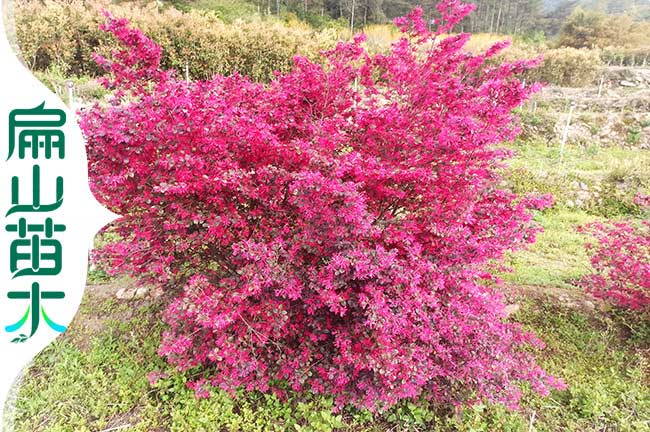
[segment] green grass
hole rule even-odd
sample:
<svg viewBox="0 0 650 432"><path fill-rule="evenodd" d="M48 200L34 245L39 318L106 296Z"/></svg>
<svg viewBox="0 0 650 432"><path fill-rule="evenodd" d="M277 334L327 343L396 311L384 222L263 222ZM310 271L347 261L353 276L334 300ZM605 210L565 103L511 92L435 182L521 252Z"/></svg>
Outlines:
<svg viewBox="0 0 650 432"><path fill-rule="evenodd" d="M562 377L569 386L568 391L556 392L548 399L536 398L527 409L536 411L540 430L562 430L581 431L604 430L635 431L650 430L650 388L648 384L648 363L647 351L650 340L646 338L650 324L646 318L622 314L618 316L603 313L587 314L557 306L553 300L548 298L533 308L529 302L518 319L539 335L548 346L540 364L550 372ZM624 324L626 319L634 321Z"/></svg>
<svg viewBox="0 0 650 432"><path fill-rule="evenodd" d="M596 143L588 146L566 145L561 162L560 161L560 148L559 143L547 143L536 141L528 141L526 142L518 142L511 147L516 151L516 156L512 163L512 167L526 169L536 177L556 176L574 180L582 180L588 183L598 182L606 178L612 173L624 173L650 181L650 152L641 150L621 147L601 147Z"/></svg>
<svg viewBox="0 0 650 432"><path fill-rule="evenodd" d="M650 430L650 388L647 383L648 360L642 354L647 347L648 324L632 320L625 325L623 318L601 313L593 315L554 306L554 299L540 297L533 299L522 299L522 308L514 317L540 335L549 347L540 354L540 364L569 383L569 390L553 392L549 398L543 398L526 393L521 412L509 412L500 406L480 405L452 414L442 408L406 402L381 415L354 410L332 415L330 399L308 394L293 395L286 401L255 392L240 392L234 398L221 391L213 391L210 399L197 400L185 384L187 374L173 373L156 353L162 327L155 318L156 306L142 305L134 310L130 304L108 299L92 302L86 299L78 317L67 333L38 356L21 386L17 404L16 431L100 431L121 426L126 431L341 431L429 430L452 431L527 431L533 414L534 431L595 431L606 430L637 431ZM152 369L171 373L151 388L145 376ZM90 333L80 324L96 316L103 317L103 325ZM637 337L630 333L629 328L636 329Z"/></svg>
<svg viewBox="0 0 650 432"><path fill-rule="evenodd" d="M123 322L109 319L103 323L101 330L95 333L87 333L85 327L77 326L61 339L56 341L37 357L21 390L18 402L20 408L15 430L34 431L38 430L61 431L95 431L107 428L121 417L128 418L130 413L145 407L141 402L147 398L149 387L145 377L146 373L164 363L156 354L158 330L149 333L151 309L142 308L135 317ZM90 317L117 314L124 311L125 304L118 304L111 298L91 307L87 302L83 304L75 323L85 322ZM155 416L131 430L151 430L148 426L155 426ZM29 418L21 418L20 412L30 412ZM31 413L40 413L40 416L32 417Z"/></svg>
<svg viewBox="0 0 650 432"><path fill-rule="evenodd" d="M589 259L584 247L586 238L575 230L578 226L607 218L637 218L643 215L640 208L633 204L633 198L637 191L650 191L650 152L616 147L608 148L567 145L561 164L559 146L533 141L529 142L517 142L511 146L517 153L511 164L513 169L507 178L515 193L552 193L557 203L552 209L536 213L535 220L544 228L544 232L539 234L536 242L527 250L510 253L505 261L515 271L501 275L505 280L514 284L571 288L572 282L590 271ZM597 198L592 198L580 208L568 206L569 201L576 202L576 183L584 183L592 194L595 190L599 194ZM618 185L626 185L626 190L620 191Z"/></svg>
<svg viewBox="0 0 650 432"><path fill-rule="evenodd" d="M524 285L554 286L564 288L572 288L572 282L590 271L589 258L585 250L584 244L586 239L584 235L577 232L576 227L601 219L581 211L575 211L561 208L556 210L549 210L535 214L535 219L545 230L537 235L537 241L526 250L510 253L506 259L506 263L513 269L513 273L506 273L501 275L503 279L509 282Z"/></svg>

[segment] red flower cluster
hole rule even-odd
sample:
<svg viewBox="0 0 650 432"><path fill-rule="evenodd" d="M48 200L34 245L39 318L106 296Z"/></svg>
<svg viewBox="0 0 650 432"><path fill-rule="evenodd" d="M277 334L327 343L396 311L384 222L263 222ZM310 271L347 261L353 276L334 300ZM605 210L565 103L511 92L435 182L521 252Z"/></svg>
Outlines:
<svg viewBox="0 0 650 432"><path fill-rule="evenodd" d="M326 67L298 56L293 71L264 86L236 74L188 84L159 69L160 50L138 31L129 29L124 21L109 18L107 28L125 45L112 62L101 60L114 75L110 84L123 91L110 107L97 105L81 114L81 124L87 140L94 194L122 217L115 228L124 241L107 246L103 255L114 271L127 271L140 279L183 288L164 314L169 327L159 352L180 369L201 368L203 376L191 385L201 397L212 386L282 392L288 388L335 395L337 406L349 403L375 410L421 394L439 403L460 403L485 398L513 406L519 398L522 381L541 393L563 385L540 369L526 347L542 343L506 320L501 295L490 287L486 264L533 240L536 230L528 209L550 204L548 199L520 199L502 188L498 172L509 153L494 146L517 135L517 123L511 112L535 90L515 77L535 63L523 61L491 67L485 64L504 44L478 56L461 50L469 35L445 37L428 31L419 8L398 23L405 33L387 54L368 55L361 36L326 53ZM442 29L449 29L472 9L456 0L441 2Z"/></svg>
<svg viewBox="0 0 650 432"><path fill-rule="evenodd" d="M591 264L596 272L583 278L579 283L595 296L611 302L617 306L639 311L650 311L650 221L645 220L636 226L628 222L619 222L608 225L594 223L580 229L594 236L597 243L589 243L586 248L592 253Z"/></svg>

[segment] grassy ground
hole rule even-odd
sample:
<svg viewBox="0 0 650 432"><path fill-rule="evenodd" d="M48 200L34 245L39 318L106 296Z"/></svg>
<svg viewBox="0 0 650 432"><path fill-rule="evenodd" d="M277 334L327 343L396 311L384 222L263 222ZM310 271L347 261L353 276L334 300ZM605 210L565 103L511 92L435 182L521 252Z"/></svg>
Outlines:
<svg viewBox="0 0 650 432"><path fill-rule="evenodd" d="M632 204L634 194L639 190L650 194L650 151L627 148L605 148L594 146L566 145L561 164L559 143L547 143L536 140L527 142L519 142L513 145L516 155L511 165L515 173L511 180L511 186L519 193L541 192L553 194L557 203L552 209L536 214L535 219L544 229L530 249L509 255L506 262L513 268L514 272L502 275L504 279L515 284L558 287L568 289L573 288L572 282L590 271L589 259L584 247L585 237L576 231L577 227L593 222L608 219L634 218L645 217ZM580 192L578 184L583 185L590 197L579 207L575 206L576 197Z"/></svg>
<svg viewBox="0 0 650 432"><path fill-rule="evenodd" d="M174 374L151 387L145 375L152 370L171 372L156 354L161 327L154 317L159 305L153 301L120 302L102 294L116 287L97 286L90 289L79 314L67 333L37 358L21 387L17 404L16 431L99 431L118 430L141 431L329 431L334 429L348 431L410 430L506 431L597 431L608 430L635 431L650 430L650 387L648 383L648 325L627 316L558 306L556 297L538 293L512 294L523 306L514 318L538 333L547 344L547 349L539 355L542 366L564 378L569 385L569 390L555 393L545 399L527 395L521 412L507 412L501 407L480 405L452 415L424 405L404 404L382 415L373 416L368 412L348 411L337 416L330 413L331 402L325 398L297 395L285 402L257 393L241 393L235 399L215 390L211 399L198 401L185 385L186 376Z"/></svg>
<svg viewBox="0 0 650 432"><path fill-rule="evenodd" d="M508 412L500 406L478 405L455 413L422 404L404 403L381 415L351 410L333 416L330 399L308 395L294 395L287 402L257 393L240 393L234 398L215 390L211 399L198 401L185 385L188 376L172 372L156 353L162 326L155 317L163 302L159 300L117 301L113 295L121 282L90 286L79 313L68 332L37 357L20 387L15 422L17 431L333 431L569 431L650 431L650 321L609 310L584 296L571 282L589 271L588 257L584 251L584 239L574 227L606 217L596 208L568 206L566 188L576 181L589 183L590 187L623 170L623 177L635 176L645 178L650 166L648 151L567 146L563 165L558 164L559 154L556 145L536 142L515 145L519 154L512 165L526 174L512 180L520 193L548 188L560 197L557 207L534 216L545 229L531 249L509 255L507 260L514 272L503 275L511 290L507 296L522 307L511 317L533 331L548 345L538 356L542 366L568 383L569 389L543 398L526 393L521 411ZM154 370L171 374L151 387L145 375ZM625 206L615 217L625 217Z"/></svg>
<svg viewBox="0 0 650 432"><path fill-rule="evenodd" d="M551 286L572 289L571 282L590 271L589 258L584 247L585 237L576 231L577 227L593 221L598 218L581 211L571 211L564 209L560 209L536 215L535 220L543 226L544 232L538 234L536 243L526 250L511 254L506 258L506 263L513 268L513 272L502 275L504 280L520 285Z"/></svg>

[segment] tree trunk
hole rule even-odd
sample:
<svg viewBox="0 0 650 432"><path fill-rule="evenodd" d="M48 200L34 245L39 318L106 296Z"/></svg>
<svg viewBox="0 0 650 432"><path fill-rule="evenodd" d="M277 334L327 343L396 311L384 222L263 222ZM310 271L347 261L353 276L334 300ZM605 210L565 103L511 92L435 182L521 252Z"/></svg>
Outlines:
<svg viewBox="0 0 650 432"><path fill-rule="evenodd" d="M370 0L366 0L365 3L364 8L363 25L365 28L367 25L368 5L368 1Z"/></svg>
<svg viewBox="0 0 650 432"><path fill-rule="evenodd" d="M496 24L496 28L495 29L496 33L499 33L500 24L502 12L503 4L502 2L499 8Z"/></svg>

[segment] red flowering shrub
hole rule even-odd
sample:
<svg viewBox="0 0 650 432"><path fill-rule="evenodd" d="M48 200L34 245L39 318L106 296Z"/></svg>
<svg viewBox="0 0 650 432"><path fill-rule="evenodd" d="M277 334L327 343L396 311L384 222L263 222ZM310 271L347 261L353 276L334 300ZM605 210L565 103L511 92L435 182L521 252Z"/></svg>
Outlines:
<svg viewBox="0 0 650 432"><path fill-rule="evenodd" d="M587 243L587 250L592 253L591 262L595 272L583 278L579 283L595 296L611 302L617 306L638 311L650 311L650 220L644 220L635 225L629 222L619 222L607 225L599 223L594 223L581 228L581 231L590 234L595 238L596 243ZM650 208L650 196L639 194L635 198L635 203L640 206Z"/></svg>
<svg viewBox="0 0 650 432"><path fill-rule="evenodd" d="M263 86L238 75L188 83L159 68L160 50L137 30L129 29L125 21L109 18L107 28L127 47L112 60L98 59L114 76L107 84L121 90L112 107L97 106L81 114L81 125L87 138L93 190L112 210L125 216L115 225L123 240L104 249L104 256L114 271L127 271L142 280L183 288L164 314L169 327L158 351L181 370L196 368L202 376L189 385L205 397L209 386L284 391L288 388L335 395L338 406L348 403L375 409L421 394L439 403L461 403L482 398L515 405L525 382L541 393L563 385L538 367L526 346L542 343L505 318L503 299L488 283L487 263L535 239L529 208L548 205L548 198L520 198L501 188L502 178L496 173L509 153L494 146L518 133L512 111L536 89L514 78L534 62L488 66L483 63L505 46L501 43L480 56L462 52L468 34L440 38L471 9L456 0L440 4L442 19L437 33L428 33L420 8L396 22L406 34L388 54L369 56L360 37L327 53L327 68L298 57L293 71Z"/></svg>
<svg viewBox="0 0 650 432"><path fill-rule="evenodd" d="M650 195L646 195L639 192L635 196L633 200L634 204L642 208L650 209Z"/></svg>

